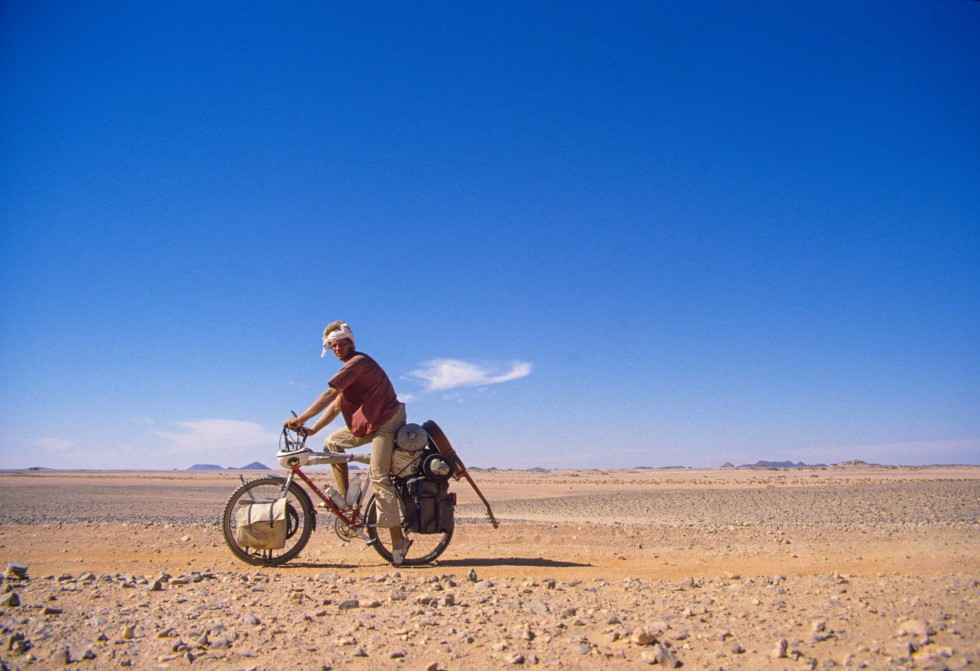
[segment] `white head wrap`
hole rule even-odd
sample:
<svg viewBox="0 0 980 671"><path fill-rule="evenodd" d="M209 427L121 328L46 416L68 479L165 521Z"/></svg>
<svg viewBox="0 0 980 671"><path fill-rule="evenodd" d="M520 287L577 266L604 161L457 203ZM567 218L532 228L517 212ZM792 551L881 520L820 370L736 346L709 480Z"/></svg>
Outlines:
<svg viewBox="0 0 980 671"><path fill-rule="evenodd" d="M341 322L338 327L324 335L322 342L323 344L323 350L321 354L321 358L325 357L331 343L348 338L352 344L356 344L354 336L348 323Z"/></svg>

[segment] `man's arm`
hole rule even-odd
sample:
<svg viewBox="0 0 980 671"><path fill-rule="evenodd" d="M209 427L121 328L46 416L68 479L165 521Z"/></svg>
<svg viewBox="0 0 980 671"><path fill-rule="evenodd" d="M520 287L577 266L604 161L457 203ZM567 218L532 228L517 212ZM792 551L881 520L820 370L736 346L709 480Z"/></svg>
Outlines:
<svg viewBox="0 0 980 671"><path fill-rule="evenodd" d="M308 431L306 435L314 435L324 427L330 424L341 412L341 405L342 395L338 393L333 403L323 414Z"/></svg>
<svg viewBox="0 0 980 671"><path fill-rule="evenodd" d="M340 396L340 392L332 387L328 387L316 400L308 409L298 416L287 420L283 425L291 429L296 430L303 426L305 422L318 414L333 402ZM339 413L339 402L336 409ZM332 417L336 417L335 413Z"/></svg>

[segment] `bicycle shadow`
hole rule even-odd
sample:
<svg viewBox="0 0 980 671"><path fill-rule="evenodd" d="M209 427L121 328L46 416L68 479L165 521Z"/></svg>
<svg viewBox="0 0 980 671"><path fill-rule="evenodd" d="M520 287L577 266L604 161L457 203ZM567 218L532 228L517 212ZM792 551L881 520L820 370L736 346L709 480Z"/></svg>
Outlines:
<svg viewBox="0 0 980 671"><path fill-rule="evenodd" d="M540 558L510 557L502 558L476 558L437 560L436 565L443 567L457 567L461 568L505 566L539 568L583 568L592 567L593 564Z"/></svg>
<svg viewBox="0 0 980 671"><path fill-rule="evenodd" d="M466 568L507 566L514 567L545 568L591 568L593 564L538 558L507 557L505 558L477 558L438 560L427 566L443 568L447 567ZM298 562L294 561L276 568L283 569L332 569L336 570L356 568L356 565L332 562Z"/></svg>

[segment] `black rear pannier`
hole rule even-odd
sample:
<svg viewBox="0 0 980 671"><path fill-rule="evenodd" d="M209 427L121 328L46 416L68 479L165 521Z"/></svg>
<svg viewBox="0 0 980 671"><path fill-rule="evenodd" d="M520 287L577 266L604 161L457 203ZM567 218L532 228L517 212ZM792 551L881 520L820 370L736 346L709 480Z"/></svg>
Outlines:
<svg viewBox="0 0 980 671"><path fill-rule="evenodd" d="M455 495L449 492L449 481L439 482L432 481L421 475L416 475L405 480L402 489L402 500L405 526L415 533L424 534L442 533L451 530L454 524Z"/></svg>

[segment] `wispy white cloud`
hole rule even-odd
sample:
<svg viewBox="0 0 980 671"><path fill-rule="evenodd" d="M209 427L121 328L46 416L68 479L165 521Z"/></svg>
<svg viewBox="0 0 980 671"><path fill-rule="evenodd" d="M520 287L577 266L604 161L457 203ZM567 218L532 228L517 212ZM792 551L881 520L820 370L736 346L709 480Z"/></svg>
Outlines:
<svg viewBox="0 0 980 671"><path fill-rule="evenodd" d="M278 439L278 434L269 431L261 425L255 422L226 419L203 419L172 423L176 430L170 431L154 431L154 435L169 441L174 452L186 454L208 452L220 453L229 450L241 450L250 448L274 446Z"/></svg>
<svg viewBox="0 0 980 671"><path fill-rule="evenodd" d="M525 362L515 362L506 372L498 372L480 365L455 359L437 359L426 362L421 368L410 373L408 378L420 381L425 385L425 391L442 391L460 387L489 385L507 382L528 376L531 372L532 365Z"/></svg>

